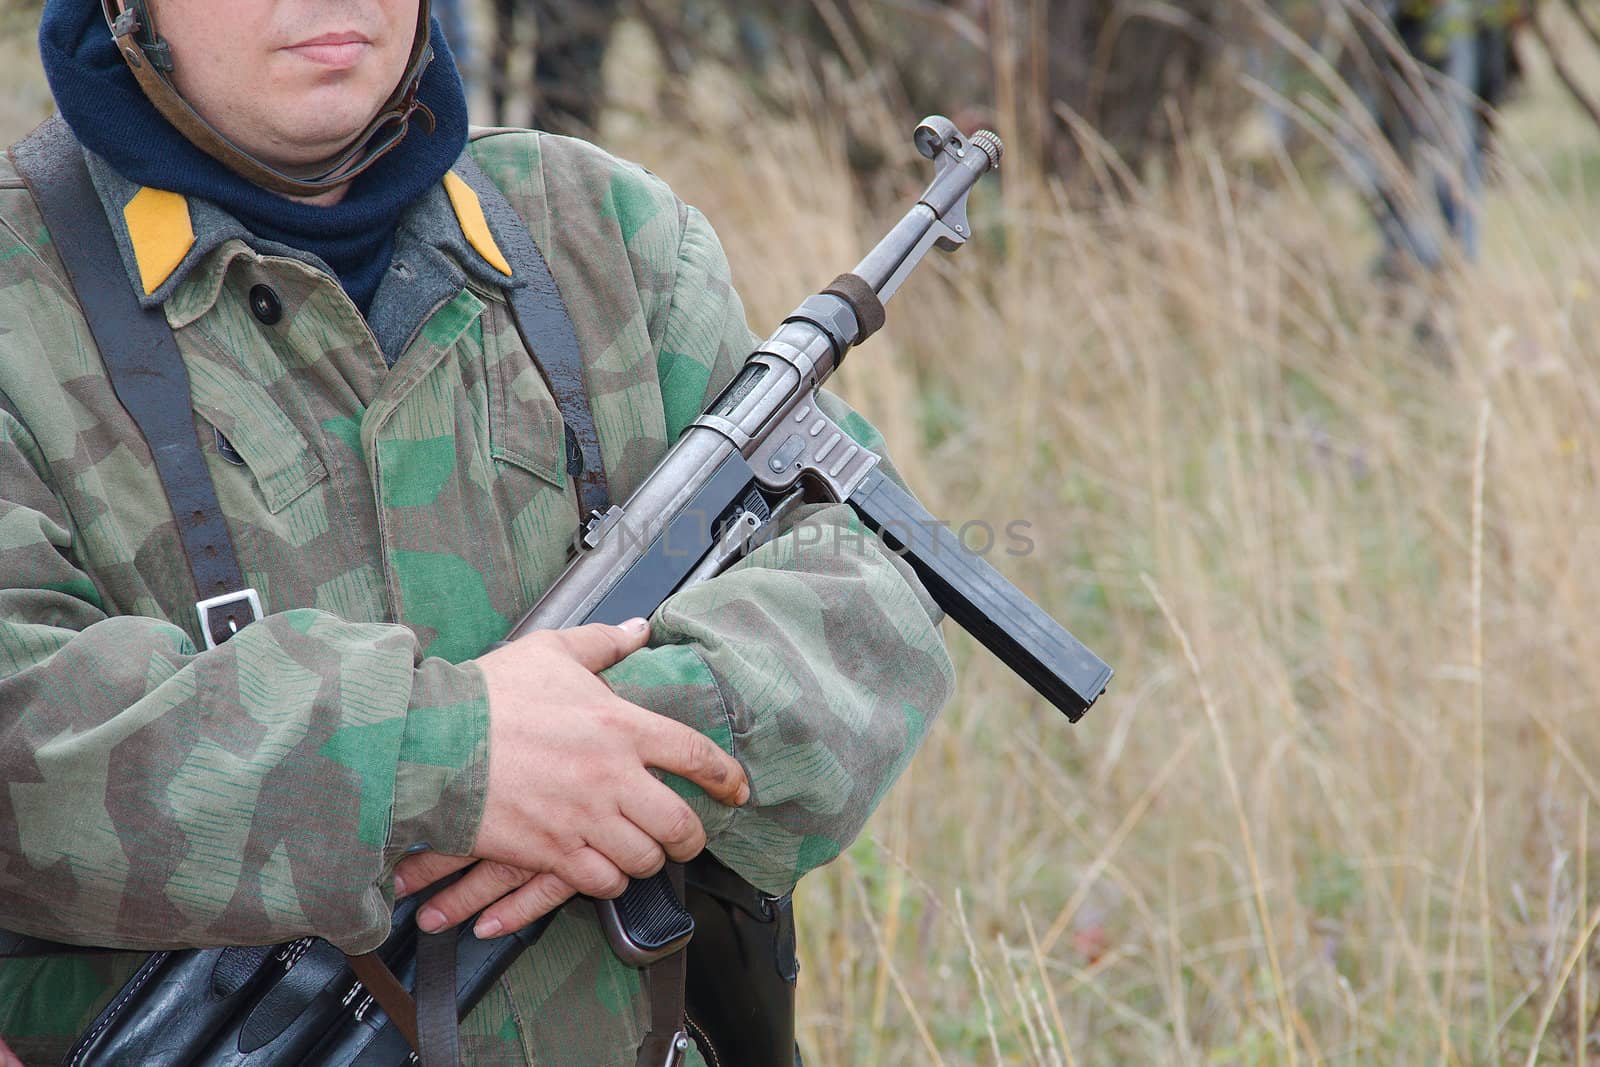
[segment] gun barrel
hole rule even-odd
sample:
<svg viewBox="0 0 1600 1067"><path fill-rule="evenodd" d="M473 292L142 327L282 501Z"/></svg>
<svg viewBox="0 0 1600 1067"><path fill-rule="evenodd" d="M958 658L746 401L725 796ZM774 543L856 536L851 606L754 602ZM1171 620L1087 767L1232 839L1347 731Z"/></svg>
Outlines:
<svg viewBox="0 0 1600 1067"><path fill-rule="evenodd" d="M854 268L853 272L870 286L882 298L892 279L904 277L906 260L920 249L925 249L929 232L939 220L932 208L919 201L896 225Z"/></svg>

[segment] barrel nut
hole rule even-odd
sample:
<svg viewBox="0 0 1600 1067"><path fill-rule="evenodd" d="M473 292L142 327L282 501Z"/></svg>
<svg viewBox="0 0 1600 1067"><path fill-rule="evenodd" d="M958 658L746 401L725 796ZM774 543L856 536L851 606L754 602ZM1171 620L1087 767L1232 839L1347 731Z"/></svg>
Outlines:
<svg viewBox="0 0 1600 1067"><path fill-rule="evenodd" d="M977 148L988 156L990 169L999 169L1004 148L1001 139L992 131L984 129L976 132L968 139L969 146Z"/></svg>

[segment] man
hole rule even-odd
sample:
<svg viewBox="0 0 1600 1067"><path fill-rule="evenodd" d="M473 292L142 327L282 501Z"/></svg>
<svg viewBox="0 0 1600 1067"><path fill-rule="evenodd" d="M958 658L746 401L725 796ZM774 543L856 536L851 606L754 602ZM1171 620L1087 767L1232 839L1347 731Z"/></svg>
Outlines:
<svg viewBox="0 0 1600 1067"><path fill-rule="evenodd" d="M1485 0L1383 0L1372 7L1377 18L1362 25L1365 53L1357 57L1356 83L1400 169L1400 176L1380 162L1366 162L1362 169L1371 185L1383 247L1379 268L1382 273L1402 276L1418 268L1430 272L1443 268L1451 245L1469 262L1477 256L1485 162L1492 132L1492 109L1503 103L1515 74L1511 19L1504 4ZM1377 25L1393 33L1392 41L1372 32ZM1396 180L1403 175L1413 186Z"/></svg>
<svg viewBox="0 0 1600 1067"><path fill-rule="evenodd" d="M54 1062L151 948L276 942L313 933L355 953L382 941L394 900L473 860L482 861L418 918L435 929L486 909L474 929L485 938L518 928L579 892L602 897L704 846L764 891L780 893L847 843L908 758L952 685L931 602L902 562L851 535L844 509L809 509L806 543L792 533L759 548L731 572L672 598L649 623L539 634L488 652L561 569L579 515L560 411L507 311L509 227L526 225L549 265L576 329L611 497L621 501L735 370L752 343L715 234L652 175L579 142L527 132L468 137L460 85L443 42L423 66L428 9L417 0L129 0L139 45L122 54L93 0L50 0L40 30L45 69L120 248L127 285L170 323L190 381L192 420L245 578L263 600L261 617L210 649L196 616L197 588L148 446L118 399L31 194L8 163L0 165L0 781L0 928L130 952L0 961L0 1034L27 1063ZM631 1065L646 1022L649 991L607 948L589 908L569 907L462 1025L468 1063ZM870 426L829 400L851 431L877 446ZM676 792L650 770L681 775ZM516 217L492 209L502 192Z"/></svg>

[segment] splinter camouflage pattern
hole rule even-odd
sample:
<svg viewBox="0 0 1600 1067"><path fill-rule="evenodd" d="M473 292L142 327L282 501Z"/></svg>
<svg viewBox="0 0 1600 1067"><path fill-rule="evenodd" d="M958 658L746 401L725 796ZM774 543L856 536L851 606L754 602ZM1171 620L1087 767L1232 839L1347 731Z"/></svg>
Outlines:
<svg viewBox="0 0 1600 1067"><path fill-rule="evenodd" d="M578 517L557 407L517 337L493 270L466 242L442 192L414 208L369 326L329 275L286 249L241 241L236 224L205 203L190 204L198 244L160 290L191 378L197 429L248 581L261 592L267 616L218 649L200 653L192 583L149 451L116 399L33 203L7 161L0 167L0 926L54 939L129 949L275 942L315 933L352 952L377 946L389 925L392 867L404 847L423 840L448 853L470 852L487 782L487 695L473 658L502 635L560 570ZM734 812L693 794L715 853L761 888L779 893L842 849L901 770L951 690L951 670L924 591L837 506L758 551L734 571L674 598L655 616L652 645L605 674L619 695L697 727L744 761L754 789L750 805ZM519 211L549 261L578 331L613 496L622 500L736 369L752 342L721 249L707 222L651 175L575 140L502 131L477 138L468 150ZM463 1026L468 1063L631 1065L648 1016L641 977L610 954L586 907L570 907ZM132 953L0 962L0 1032L31 1064L54 1061L142 957ZM137 281L121 209L136 191L98 165L94 177ZM250 314L249 293L269 284L284 308L280 323L265 325ZM874 448L881 441L861 418L830 400L845 425Z"/></svg>

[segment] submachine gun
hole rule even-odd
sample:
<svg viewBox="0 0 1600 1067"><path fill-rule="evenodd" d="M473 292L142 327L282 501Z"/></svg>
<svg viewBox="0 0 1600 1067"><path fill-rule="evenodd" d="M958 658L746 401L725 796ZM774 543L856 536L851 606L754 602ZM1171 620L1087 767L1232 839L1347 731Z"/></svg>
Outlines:
<svg viewBox="0 0 1600 1067"><path fill-rule="evenodd" d="M648 617L675 591L716 576L776 531L800 503L847 502L869 530L913 568L939 606L1074 723L1089 709L1113 676L1107 665L885 475L876 456L819 409L816 393L850 351L884 324L886 304L932 248L954 251L971 239L967 199L977 180L1000 163L1002 142L988 130L965 136L947 119L934 115L916 127L915 143L937 174L915 205L856 267L804 302L748 358L743 368L625 503L588 517L569 565L506 640L539 630ZM113 1049L184 1050L180 1062L206 1065L304 1062L385 1066L405 1062L412 1049L331 945L310 938L273 949L227 949L155 954L123 994L166 1002L173 1012L124 1012L121 1025L87 1034L74 1062L106 1062ZM765 896L706 854L688 867L688 908L665 874L633 882L618 900L595 902L612 948L629 965L647 966L689 945L688 1014L700 1017L721 1062L757 1065L793 1063L794 933L789 899ZM464 927L454 944L456 1007L462 1018L543 930L549 917L512 936L481 942ZM408 989L418 975L415 896L397 907L392 935L375 954ZM203 1006L182 991L210 988Z"/></svg>
<svg viewBox="0 0 1600 1067"><path fill-rule="evenodd" d="M744 367L624 504L590 516L574 560L511 634L649 616L675 591L714 576L734 563L801 503L845 502L890 550L910 564L942 610L1075 723L1106 688L1112 669L880 470L878 455L858 444L819 408L816 393L850 351L883 325L886 304L932 248L954 251L971 239L967 197L979 178L1000 164L1003 143L989 130L964 137L950 120L934 115L916 127L915 145L935 166L937 175L916 204L858 266L803 302L748 358ZM618 900L596 902L613 948L625 961L642 966L689 943L695 924L664 875L635 882ZM690 870L691 886L762 910L780 942L794 935L783 914L788 902L727 888L731 875L702 861ZM739 1015L708 1004L701 971L693 951L690 960L691 1013ZM763 1024L760 1046L783 1048L784 1038ZM792 970L792 947L778 944L779 970ZM745 1014L754 1023L763 1013L753 1002ZM707 907L694 908L705 925ZM757 1062L734 1054L730 1062Z"/></svg>
<svg viewBox="0 0 1600 1067"><path fill-rule="evenodd" d="M976 181L1000 163L1002 144L989 130L965 138L949 120L935 115L916 127L915 144L936 165L936 177L917 203L855 268L803 302L748 358L743 368L624 504L590 516L574 560L512 631L510 639L535 631L648 617L675 591L720 573L761 540L799 503L847 502L884 544L910 564L942 610L1076 723L1111 680L1112 669L962 541L881 470L878 455L854 442L817 404L817 392L848 353L885 323L884 305L934 246L952 252L971 238L967 198ZM643 915L662 916L654 898L671 893L660 875L601 905L613 946L623 958L642 963L673 944L669 923L641 923Z"/></svg>

